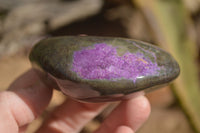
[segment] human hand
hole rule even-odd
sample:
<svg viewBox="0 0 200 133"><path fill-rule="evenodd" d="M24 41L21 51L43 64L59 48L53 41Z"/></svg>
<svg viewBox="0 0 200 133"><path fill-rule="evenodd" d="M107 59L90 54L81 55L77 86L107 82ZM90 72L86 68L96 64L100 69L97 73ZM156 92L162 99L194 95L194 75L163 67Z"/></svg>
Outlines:
<svg viewBox="0 0 200 133"><path fill-rule="evenodd" d="M11 84L7 91L0 92L0 131L3 133L11 133L24 132L28 124L32 122L36 117L40 115L42 111L46 108L52 96L52 89L43 84L33 70L30 70L24 74ZM75 133L80 131L84 126L86 124L102 111L106 107L108 103L83 103L69 99L53 111L51 115L42 125L37 132L40 133L59 133L63 132L68 133ZM139 96L132 99L122 101L111 113L104 121L100 127L94 133L134 133L145 121L148 117L150 112L150 106L148 100L143 96Z"/></svg>

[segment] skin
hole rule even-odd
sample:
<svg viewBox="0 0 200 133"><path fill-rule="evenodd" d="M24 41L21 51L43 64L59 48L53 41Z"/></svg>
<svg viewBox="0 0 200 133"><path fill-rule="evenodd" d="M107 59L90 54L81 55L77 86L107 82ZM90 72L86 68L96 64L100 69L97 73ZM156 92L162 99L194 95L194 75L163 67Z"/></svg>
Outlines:
<svg viewBox="0 0 200 133"><path fill-rule="evenodd" d="M27 125L39 116L44 110L47 106L51 99L52 95L52 88L44 84L40 81L38 76L35 74L33 70L29 70L13 82L10 86L7 91L0 92L0 131L6 133L10 133L25 132ZM105 108L109 103L83 103L69 99L68 99L54 111L38 130L37 133L60 133L65 132L75 133L79 132L82 128ZM122 101L111 113L104 121L102 124L94 133L111 133L109 132L118 133L132 133L136 132L139 127L145 122L148 117L150 113L150 106L148 100L143 96L135 97L137 98Z"/></svg>

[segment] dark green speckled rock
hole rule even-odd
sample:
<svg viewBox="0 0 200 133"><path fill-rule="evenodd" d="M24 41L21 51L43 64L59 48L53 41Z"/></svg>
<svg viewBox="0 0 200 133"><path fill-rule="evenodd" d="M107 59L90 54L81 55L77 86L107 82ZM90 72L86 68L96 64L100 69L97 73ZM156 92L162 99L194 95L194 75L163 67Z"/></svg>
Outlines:
<svg viewBox="0 0 200 133"><path fill-rule="evenodd" d="M57 83L59 89L65 94L73 98L80 100L92 102L112 101L134 96L145 91L142 90L150 90L153 88L167 84L178 76L180 71L179 66L170 54L159 48L143 42L129 39L105 37L98 37L86 36L82 37L78 36L70 36L66 37L61 37L44 39L34 46L30 54L30 60L35 68L41 73L46 74Z"/></svg>

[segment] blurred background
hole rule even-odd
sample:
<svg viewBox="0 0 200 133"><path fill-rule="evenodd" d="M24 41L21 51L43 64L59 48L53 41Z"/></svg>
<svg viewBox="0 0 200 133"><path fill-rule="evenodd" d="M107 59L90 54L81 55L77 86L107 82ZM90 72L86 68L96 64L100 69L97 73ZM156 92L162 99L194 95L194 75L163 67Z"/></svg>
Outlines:
<svg viewBox="0 0 200 133"><path fill-rule="evenodd" d="M69 35L78 35L83 34L99 36L125 37L132 38L156 44L172 54L179 63L181 68L181 73L178 79L168 86L147 94L152 106L152 111L149 119L137 133L200 133L200 43L200 0L41 0L0 0L0 90L5 90L14 79L31 67L28 57L29 52L32 46L40 40L47 37ZM44 113L28 127L27 133L32 133L39 127L42 122L54 108L63 102L68 97L61 95L63 94L55 90L51 103ZM113 108L113 106L111 106L98 116L83 129L81 133L90 133L96 129Z"/></svg>

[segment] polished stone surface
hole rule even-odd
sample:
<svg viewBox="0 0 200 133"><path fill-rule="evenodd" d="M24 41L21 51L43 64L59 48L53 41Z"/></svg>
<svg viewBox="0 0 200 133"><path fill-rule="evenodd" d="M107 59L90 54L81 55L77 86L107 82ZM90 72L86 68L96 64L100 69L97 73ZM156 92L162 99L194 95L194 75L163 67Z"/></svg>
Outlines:
<svg viewBox="0 0 200 133"><path fill-rule="evenodd" d="M38 70L47 73L57 84L59 89L65 94L80 100L92 102L111 101L134 96L133 92L142 92L142 90L150 90L158 86L161 86L167 84L178 76L180 71L178 64L170 54L159 48L150 44L144 42L128 39L121 38L103 37L83 36L85 37L77 36L69 36L65 37L60 37L44 39L34 46L30 54L30 59L34 67Z"/></svg>

